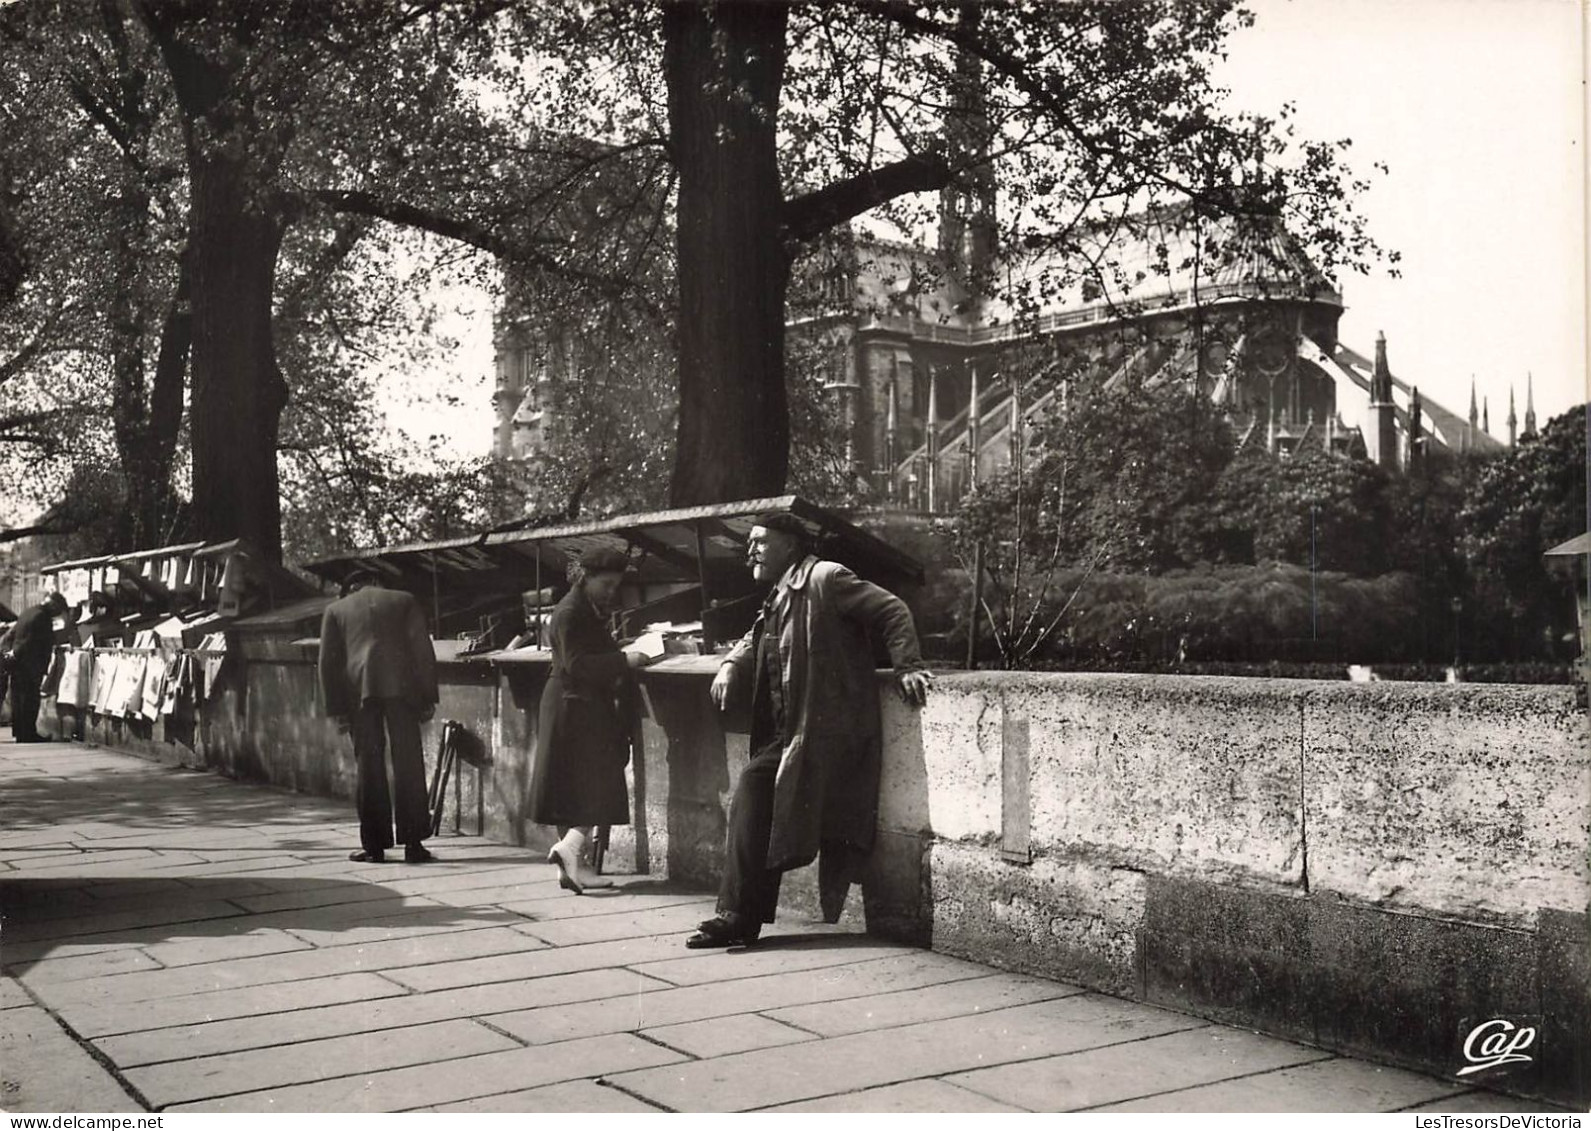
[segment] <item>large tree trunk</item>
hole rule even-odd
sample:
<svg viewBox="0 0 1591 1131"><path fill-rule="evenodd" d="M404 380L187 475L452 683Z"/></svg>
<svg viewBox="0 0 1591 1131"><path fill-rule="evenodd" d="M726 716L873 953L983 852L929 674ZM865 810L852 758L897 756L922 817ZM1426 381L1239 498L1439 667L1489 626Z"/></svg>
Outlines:
<svg viewBox="0 0 1591 1131"><path fill-rule="evenodd" d="M280 561L281 541L276 441L288 389L276 363L272 333L272 300L277 256L285 224L271 191L287 135L261 121L248 86L249 55L239 47L254 42L254 25L266 7L254 2L231 5L173 2L139 7L167 62L183 115L190 179L189 256L191 360L192 533L207 540L247 537L270 561Z"/></svg>
<svg viewBox="0 0 1591 1131"><path fill-rule="evenodd" d="M678 172L679 385L680 423L670 494L673 505L703 504L778 494L783 490L788 466L789 418L784 376L784 317L790 263L781 243L781 189L776 159L776 129L786 50L787 9L782 3L751 2L669 3L664 14L665 60L672 136Z"/></svg>
<svg viewBox="0 0 1591 1131"><path fill-rule="evenodd" d="M250 177L233 161L212 152L193 160L191 197L192 341L191 412L194 534L204 539L247 538L271 561L280 561L281 542L276 439L288 391L275 359L271 317L276 259L284 228L279 217L258 203Z"/></svg>

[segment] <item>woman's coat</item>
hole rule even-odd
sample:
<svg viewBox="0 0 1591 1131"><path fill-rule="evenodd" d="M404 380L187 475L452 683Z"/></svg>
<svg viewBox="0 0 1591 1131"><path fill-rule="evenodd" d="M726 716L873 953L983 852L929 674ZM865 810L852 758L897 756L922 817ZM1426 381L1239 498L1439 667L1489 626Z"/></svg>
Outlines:
<svg viewBox="0 0 1591 1131"><path fill-rule="evenodd" d="M630 730L621 712L621 694L627 685L629 664L578 584L556 605L548 626L553 666L540 703L538 743L531 777L529 811L533 822L560 826L619 825L630 823L629 806L624 770L629 754Z"/></svg>

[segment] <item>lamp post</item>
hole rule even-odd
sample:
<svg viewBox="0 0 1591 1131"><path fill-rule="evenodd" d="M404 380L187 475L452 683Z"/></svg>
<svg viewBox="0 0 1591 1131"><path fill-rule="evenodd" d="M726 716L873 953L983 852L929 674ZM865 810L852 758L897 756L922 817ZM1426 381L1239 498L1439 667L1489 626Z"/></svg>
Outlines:
<svg viewBox="0 0 1591 1131"><path fill-rule="evenodd" d="M1452 611L1454 620L1454 654L1453 667L1456 675L1461 665L1460 626L1462 607L1462 599L1455 595L1450 602L1450 607Z"/></svg>

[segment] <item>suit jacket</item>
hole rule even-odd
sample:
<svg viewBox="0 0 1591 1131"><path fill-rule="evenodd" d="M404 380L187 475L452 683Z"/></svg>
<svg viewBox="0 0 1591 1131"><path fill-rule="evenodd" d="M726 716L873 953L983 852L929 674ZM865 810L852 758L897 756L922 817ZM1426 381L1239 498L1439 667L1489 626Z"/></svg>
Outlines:
<svg viewBox="0 0 1591 1131"><path fill-rule="evenodd" d="M55 635L52 613L41 603L31 607L22 613L17 621L0 639L13 654L16 665L21 669L42 671L48 667L55 643Z"/></svg>
<svg viewBox="0 0 1591 1131"><path fill-rule="evenodd" d="M756 701L768 694L758 648L777 647L784 705L784 734L751 736L754 750L765 740L777 739L783 748L774 791L774 812L767 864L778 871L810 863L824 843L839 843L866 852L872 845L876 826L882 729L873 641L884 643L897 674L924 668L912 616L903 601L836 563L809 556L792 567L773 590L766 611L724 660L738 669L737 682L753 684L754 718L772 717L756 710ZM769 612L777 614L778 638L763 640Z"/></svg>
<svg viewBox="0 0 1591 1131"><path fill-rule="evenodd" d="M327 606L323 617L318 668L326 713L333 717L347 717L368 699L401 698L418 710L434 706L439 700L434 650L422 609L412 594L367 586Z"/></svg>

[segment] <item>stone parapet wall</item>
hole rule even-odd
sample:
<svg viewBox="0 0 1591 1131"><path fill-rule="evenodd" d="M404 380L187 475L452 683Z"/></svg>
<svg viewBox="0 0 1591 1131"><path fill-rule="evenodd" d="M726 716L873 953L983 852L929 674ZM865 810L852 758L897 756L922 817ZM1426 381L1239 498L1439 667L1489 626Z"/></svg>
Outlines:
<svg viewBox="0 0 1591 1131"><path fill-rule="evenodd" d="M1381 684L1104 674L954 673L940 675L924 710L908 709L881 678L886 743L876 848L846 913L881 935L1451 1077L1473 1026L1496 1018L1536 1030L1532 1059L1465 1076L1463 1080L1582 1106L1591 1102L1591 953L1586 921L1591 895L1591 751L1572 687ZM318 710L312 656L244 643L195 718L154 723L62 717L83 738L286 788L351 799L355 773L349 743ZM707 673L644 673L641 755L629 767L635 824L613 830L611 865L693 887L717 887L729 795L747 756L747 741L710 704ZM556 836L524 815L545 664L445 663L440 708L424 739L430 765L443 718L465 726L470 756L451 784L444 828L539 847ZM817 914L815 867L787 875L781 900L791 913Z"/></svg>
<svg viewBox="0 0 1591 1131"><path fill-rule="evenodd" d="M978 673L940 678L929 706L915 713L886 695L886 765L881 827L1051 859L1281 891L1328 892L1382 906L1526 927L1541 908L1583 912L1591 889L1587 847L1591 824L1591 765L1585 716L1575 709L1572 688L1547 686L1324 683L1309 681L1131 675Z"/></svg>
<svg viewBox="0 0 1591 1131"><path fill-rule="evenodd" d="M914 713L886 695L885 791L869 901L898 909L878 927L946 951L1449 1076L1464 1066L1463 1041L1476 1024L1496 1018L1538 1030L1533 1060L1470 1074L1464 1080L1583 1105L1591 1096L1591 1008L1586 913L1591 897L1591 751L1572 687L1376 684L1123 675L975 673L940 678L928 708Z"/></svg>

